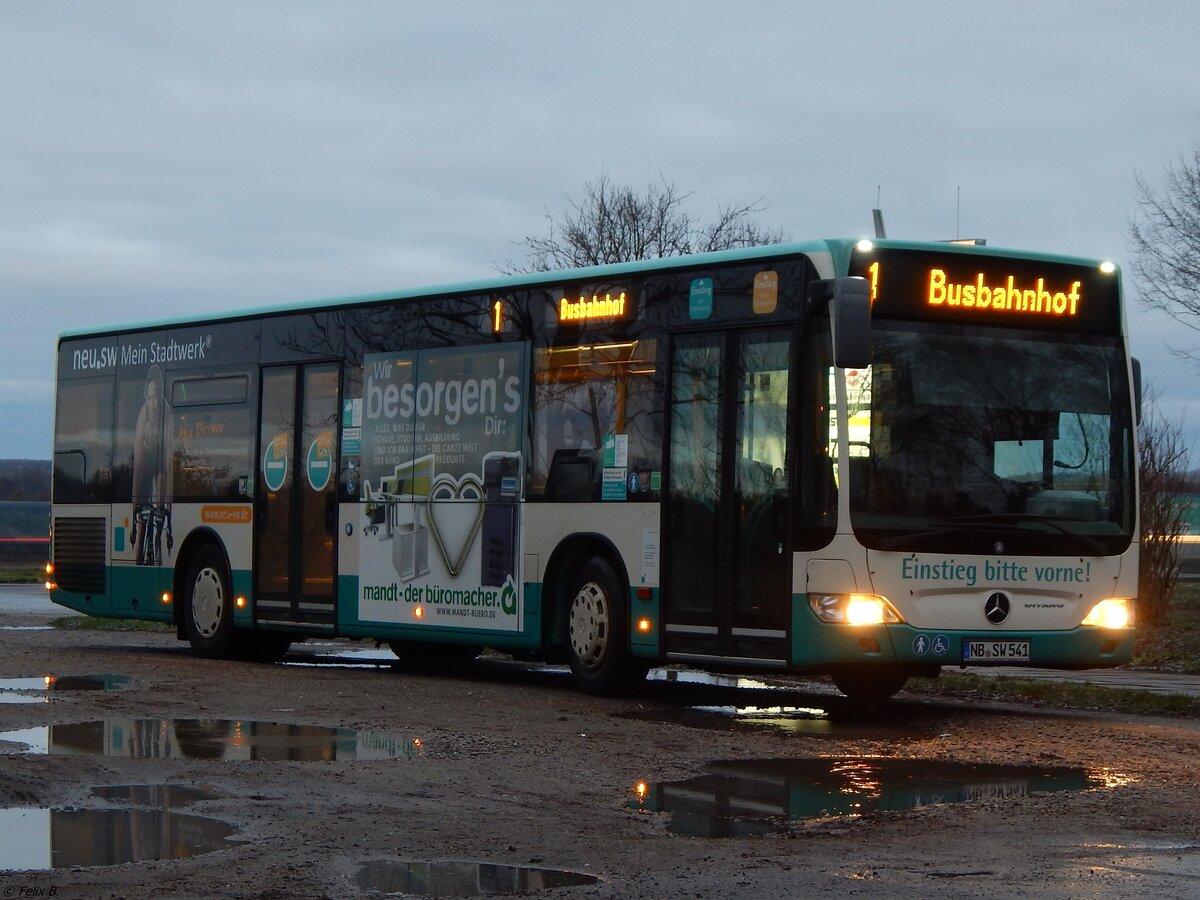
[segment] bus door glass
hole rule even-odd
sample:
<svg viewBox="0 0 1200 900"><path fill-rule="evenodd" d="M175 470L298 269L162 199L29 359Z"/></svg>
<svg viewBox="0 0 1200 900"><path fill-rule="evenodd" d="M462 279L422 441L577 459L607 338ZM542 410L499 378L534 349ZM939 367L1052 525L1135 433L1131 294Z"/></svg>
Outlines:
<svg viewBox="0 0 1200 900"><path fill-rule="evenodd" d="M671 373L669 464L666 503L664 604L668 653L786 660L790 572L789 535L789 398L793 341L788 334L777 331L750 332L682 337L675 341Z"/></svg>
<svg viewBox="0 0 1200 900"><path fill-rule="evenodd" d="M336 577L336 467L339 373L337 364L273 367L263 371L261 401L259 467L256 488L255 614L258 619L333 624Z"/></svg>

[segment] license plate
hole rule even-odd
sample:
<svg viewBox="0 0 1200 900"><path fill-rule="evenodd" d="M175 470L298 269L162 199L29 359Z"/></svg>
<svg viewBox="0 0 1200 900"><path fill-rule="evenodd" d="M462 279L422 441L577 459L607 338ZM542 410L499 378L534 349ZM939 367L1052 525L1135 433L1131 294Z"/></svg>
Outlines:
<svg viewBox="0 0 1200 900"><path fill-rule="evenodd" d="M998 662L1030 662L1030 642L1026 640L1001 640L988 639L984 640L963 640L963 661Z"/></svg>

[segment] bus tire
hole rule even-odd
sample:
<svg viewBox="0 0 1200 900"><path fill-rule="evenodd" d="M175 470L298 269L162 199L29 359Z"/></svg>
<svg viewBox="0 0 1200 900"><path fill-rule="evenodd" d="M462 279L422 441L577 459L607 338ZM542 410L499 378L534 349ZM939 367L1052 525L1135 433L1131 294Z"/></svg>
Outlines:
<svg viewBox="0 0 1200 900"><path fill-rule="evenodd" d="M840 692L851 700L871 702L888 699L900 691L905 685L910 674L909 670L901 665L879 664L853 664L835 669L831 674L833 682Z"/></svg>
<svg viewBox="0 0 1200 900"><path fill-rule="evenodd" d="M232 618L232 601L228 568L223 553L212 544L200 548L192 558L184 586L184 628L193 651L196 655L207 658L223 658L231 655L234 649L235 635Z"/></svg>
<svg viewBox="0 0 1200 900"><path fill-rule="evenodd" d="M597 556L587 559L570 582L567 594L566 629L568 662L577 685L586 693L597 695L609 695L623 692L645 676L647 667L631 657L627 643L628 627L627 591L623 592L620 580L607 560Z"/></svg>

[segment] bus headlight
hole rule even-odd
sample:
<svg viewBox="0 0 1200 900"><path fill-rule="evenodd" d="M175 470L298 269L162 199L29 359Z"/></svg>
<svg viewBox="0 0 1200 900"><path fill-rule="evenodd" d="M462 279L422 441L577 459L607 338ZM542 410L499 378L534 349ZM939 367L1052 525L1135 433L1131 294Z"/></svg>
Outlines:
<svg viewBox="0 0 1200 900"><path fill-rule="evenodd" d="M903 621L899 614L886 598L878 595L850 593L852 594L810 594L809 599L810 605L817 617L824 622L857 626L868 625L895 624Z"/></svg>
<svg viewBox="0 0 1200 900"><path fill-rule="evenodd" d="M1132 614L1130 601L1125 598L1107 598L1095 604L1082 621L1080 625L1100 627L1110 629L1117 629L1129 627L1132 623Z"/></svg>

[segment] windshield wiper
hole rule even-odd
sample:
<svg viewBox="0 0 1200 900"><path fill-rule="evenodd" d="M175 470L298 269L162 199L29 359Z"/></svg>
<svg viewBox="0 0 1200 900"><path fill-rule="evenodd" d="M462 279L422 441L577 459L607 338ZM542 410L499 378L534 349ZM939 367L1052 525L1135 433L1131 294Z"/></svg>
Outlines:
<svg viewBox="0 0 1200 900"><path fill-rule="evenodd" d="M918 550L918 546L909 545L962 534L964 525L982 527L990 525L999 525L1008 533L1032 534L1028 530L1020 528L1020 522L1033 522L1046 525L1054 532L1070 538L1097 555L1108 555L1109 548L1097 539L1068 529L1053 517L1029 513L993 513L957 516L947 519L945 526L924 531L898 535L885 539L878 544L878 550Z"/></svg>
<svg viewBox="0 0 1200 900"><path fill-rule="evenodd" d="M990 513L986 514L974 514L954 517L948 521L984 525L992 523L1015 527L1021 522L1033 522L1047 526L1056 533L1072 538L1091 551L1100 555L1106 555L1109 551L1105 544L1094 537L1076 532L1062 525L1059 517L1033 513Z"/></svg>

